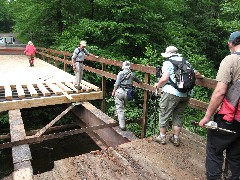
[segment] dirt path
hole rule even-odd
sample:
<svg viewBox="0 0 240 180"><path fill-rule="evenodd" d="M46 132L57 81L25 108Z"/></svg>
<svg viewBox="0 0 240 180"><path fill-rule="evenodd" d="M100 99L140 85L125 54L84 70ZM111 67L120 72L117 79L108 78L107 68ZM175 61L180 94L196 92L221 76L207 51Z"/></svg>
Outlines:
<svg viewBox="0 0 240 180"><path fill-rule="evenodd" d="M123 144L115 148L108 148L107 150L97 151L82 155L61 160L54 162L54 167L51 171L33 176L35 180L54 179L70 179L74 180L85 179L127 179L131 180L152 179L181 180L205 179L204 172L205 149L203 143L196 141L191 137L184 135L181 140L182 140L180 147L176 147L169 143L164 146L152 141L150 138L146 139L138 140L128 143Z"/></svg>

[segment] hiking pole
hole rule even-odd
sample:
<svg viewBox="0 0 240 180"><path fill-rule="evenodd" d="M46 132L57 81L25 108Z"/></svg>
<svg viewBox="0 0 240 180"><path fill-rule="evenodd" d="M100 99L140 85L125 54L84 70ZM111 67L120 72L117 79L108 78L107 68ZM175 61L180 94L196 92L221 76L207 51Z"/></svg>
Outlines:
<svg viewBox="0 0 240 180"><path fill-rule="evenodd" d="M214 129L227 132L231 133L235 133L237 132L226 129L218 127L218 124L217 123L213 121L210 121L204 125L203 128L212 129ZM194 121L191 121L191 125L196 126L194 127L199 126L198 122Z"/></svg>
<svg viewBox="0 0 240 180"><path fill-rule="evenodd" d="M157 107L157 101L158 95L158 91L157 87L155 91L155 95L154 110L154 119L153 132L154 136L155 134L156 125L156 121ZM156 69L156 84L158 82L161 76L161 70L159 66L157 66Z"/></svg>

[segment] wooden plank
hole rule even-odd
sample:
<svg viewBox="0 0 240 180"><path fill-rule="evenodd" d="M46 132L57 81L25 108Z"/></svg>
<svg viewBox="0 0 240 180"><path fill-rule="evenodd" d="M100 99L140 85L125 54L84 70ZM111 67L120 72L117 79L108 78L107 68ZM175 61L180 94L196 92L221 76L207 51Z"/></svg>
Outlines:
<svg viewBox="0 0 240 180"><path fill-rule="evenodd" d="M47 89L44 84L43 85L40 81L39 83L38 81L37 86L44 96L50 96L51 94Z"/></svg>
<svg viewBox="0 0 240 180"><path fill-rule="evenodd" d="M57 84L61 89L67 93L73 93L73 90L66 86L62 83L60 82L56 82L56 86Z"/></svg>
<svg viewBox="0 0 240 180"><path fill-rule="evenodd" d="M18 95L19 98L21 99L25 98L25 95L22 85L18 84L16 84L16 88Z"/></svg>
<svg viewBox="0 0 240 180"><path fill-rule="evenodd" d="M68 87L72 89L78 93L83 92L82 88L81 90L76 89L74 86L73 82L67 82L69 81L63 83L68 86Z"/></svg>
<svg viewBox="0 0 240 180"><path fill-rule="evenodd" d="M47 86L57 95L61 95L62 94L62 90L55 84L51 83L53 82L46 81Z"/></svg>
<svg viewBox="0 0 240 180"><path fill-rule="evenodd" d="M91 88L92 89L94 89L95 91L99 91L102 90L98 87L86 81L82 80L81 83Z"/></svg>
<svg viewBox="0 0 240 180"><path fill-rule="evenodd" d="M85 90L87 92L89 92L93 90L89 87L83 84L81 84L83 90Z"/></svg>
<svg viewBox="0 0 240 180"><path fill-rule="evenodd" d="M4 86L5 92L5 96L6 100L12 100L13 96L12 98L12 90L10 86L11 85L6 85Z"/></svg>
<svg viewBox="0 0 240 180"><path fill-rule="evenodd" d="M62 95L58 96L42 97L37 98L20 100L16 100L0 102L0 112L6 111L9 110L19 109L44 106L59 104L69 103L73 102L88 101L100 99L103 99L103 95L102 91L97 91L99 92L81 93L77 94L73 94L70 96L74 99L70 101L70 100L65 97L67 96Z"/></svg>
<svg viewBox="0 0 240 180"><path fill-rule="evenodd" d="M26 86L27 86L27 88L29 91L32 97L38 97L38 94L36 90L33 85L28 83Z"/></svg>

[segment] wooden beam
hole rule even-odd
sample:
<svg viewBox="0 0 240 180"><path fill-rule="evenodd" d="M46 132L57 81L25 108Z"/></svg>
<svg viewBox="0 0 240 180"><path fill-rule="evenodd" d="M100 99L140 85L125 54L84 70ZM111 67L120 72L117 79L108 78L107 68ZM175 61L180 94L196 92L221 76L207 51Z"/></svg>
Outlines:
<svg viewBox="0 0 240 180"><path fill-rule="evenodd" d="M51 94L47 89L44 84L43 85L40 81L38 84L37 82L37 86L41 92L42 92L43 96L50 96Z"/></svg>
<svg viewBox="0 0 240 180"><path fill-rule="evenodd" d="M35 134L35 137L38 137L42 135L43 134L58 121L71 110L74 106L80 104L78 103L74 103L66 109L61 113L54 119L44 127Z"/></svg>
<svg viewBox="0 0 240 180"><path fill-rule="evenodd" d="M27 86L27 88L29 91L32 97L38 97L38 94L36 90L33 85L28 83L26 86Z"/></svg>
<svg viewBox="0 0 240 180"><path fill-rule="evenodd" d="M16 84L16 88L18 95L19 98L21 99L25 98L25 95L22 85L18 84Z"/></svg>
<svg viewBox="0 0 240 180"><path fill-rule="evenodd" d="M4 86L5 92L5 96L6 100L12 100L13 96L12 98L12 91L10 85L6 85Z"/></svg>
<svg viewBox="0 0 240 180"><path fill-rule="evenodd" d="M35 107L52 105L59 104L70 103L74 102L87 101L99 99L103 99L103 95L102 91L100 91L98 92L83 93L77 94L71 94L71 97L74 98L70 101L65 95L55 96L46 97L42 97L31 99L16 100L0 102L0 112L6 111L9 110L19 109Z"/></svg>

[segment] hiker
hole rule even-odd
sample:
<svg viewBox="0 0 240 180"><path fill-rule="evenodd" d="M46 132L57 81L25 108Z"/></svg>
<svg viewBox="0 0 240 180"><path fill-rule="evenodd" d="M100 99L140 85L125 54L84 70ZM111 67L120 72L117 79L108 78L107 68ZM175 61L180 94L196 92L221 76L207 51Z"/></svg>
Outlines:
<svg viewBox="0 0 240 180"><path fill-rule="evenodd" d="M36 49L33 43L31 42L33 41L28 41L28 43L24 51L24 53L28 58L30 66L30 67L34 66L34 59L36 51Z"/></svg>
<svg viewBox="0 0 240 180"><path fill-rule="evenodd" d="M165 53L160 54L166 59L163 63L162 70L162 75L158 82L154 85L157 89L162 88L159 106L160 106L159 115L159 123L160 135L154 138L154 142L155 141L163 145L166 145L166 140L167 128L169 124L169 119L172 115L172 135L169 139L175 146L179 146L180 144L179 136L182 129L183 123L184 123L183 118L184 111L188 104L191 94L192 96L192 91L181 92L175 88L171 82L176 82L175 73L175 68L172 61L171 63L170 60L182 63L183 59L182 55L177 53L178 49L174 46L170 46L166 48ZM203 76L198 72L194 70L193 72L194 78L203 78ZM189 62L185 62L190 66Z"/></svg>
<svg viewBox="0 0 240 180"><path fill-rule="evenodd" d="M97 58L99 57L92 54L91 54L85 49L86 45L86 41L80 41L79 47L75 48L75 49L72 56L72 64L75 75L75 83L74 85L76 89L81 90L82 88L82 86L80 86L83 75L83 71L84 69L83 64L85 56L93 55L96 59Z"/></svg>
<svg viewBox="0 0 240 180"><path fill-rule="evenodd" d="M217 122L219 128L229 129L236 132L235 134L233 133L224 132L211 129L208 129L207 137L206 152L206 175L208 180L214 179L214 180L222 178L222 168L224 160L223 152L226 151L226 158L227 164L231 173L231 180L239 180L240 178L240 111L239 99L240 93L240 31L232 32L228 40L228 47L231 53L224 58L221 63L216 77L217 83L213 93L205 115L203 119L199 122L199 126L203 126L210 121L212 116L214 115L214 121ZM221 104L221 108L216 114L215 112Z"/></svg>
<svg viewBox="0 0 240 180"><path fill-rule="evenodd" d="M112 96L116 97L115 98L116 113L117 113L119 124L120 129L124 131L126 130L126 125L124 112L124 108L126 104L128 101L128 97L127 92L131 90L133 85L133 81L135 81L138 83L142 83L140 79L138 79L134 72L133 73L130 69L130 63L129 61L125 61L124 63L123 61L122 68L123 70L118 73L117 78L115 82L113 91L112 92Z"/></svg>

